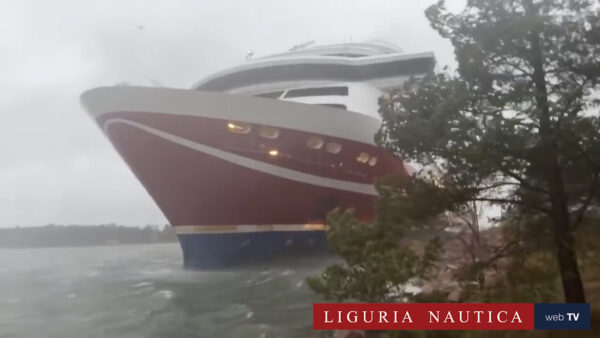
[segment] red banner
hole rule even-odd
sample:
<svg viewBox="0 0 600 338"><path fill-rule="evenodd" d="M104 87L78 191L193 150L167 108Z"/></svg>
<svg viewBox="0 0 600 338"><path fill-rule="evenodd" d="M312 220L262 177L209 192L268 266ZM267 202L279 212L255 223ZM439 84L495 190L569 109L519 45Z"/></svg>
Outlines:
<svg viewBox="0 0 600 338"><path fill-rule="evenodd" d="M313 328L320 330L534 330L534 303L493 303L485 304L463 303L341 303L315 303L313 307Z"/></svg>

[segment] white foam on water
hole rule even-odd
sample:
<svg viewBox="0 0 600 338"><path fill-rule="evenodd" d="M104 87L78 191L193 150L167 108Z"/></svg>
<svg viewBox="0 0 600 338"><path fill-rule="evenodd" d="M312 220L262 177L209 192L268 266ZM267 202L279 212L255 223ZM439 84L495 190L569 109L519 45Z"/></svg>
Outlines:
<svg viewBox="0 0 600 338"><path fill-rule="evenodd" d="M268 277L262 280L257 281L253 283L250 284L252 285L258 285L266 283L274 279L274 277Z"/></svg>
<svg viewBox="0 0 600 338"><path fill-rule="evenodd" d="M144 281L142 282L137 283L133 285L132 286L132 287L137 288L148 286L152 286L153 284L152 282L148 282Z"/></svg>
<svg viewBox="0 0 600 338"><path fill-rule="evenodd" d="M171 290L161 290L157 292L156 293L156 294L161 296L166 299L170 299L174 297L175 295L175 293Z"/></svg>

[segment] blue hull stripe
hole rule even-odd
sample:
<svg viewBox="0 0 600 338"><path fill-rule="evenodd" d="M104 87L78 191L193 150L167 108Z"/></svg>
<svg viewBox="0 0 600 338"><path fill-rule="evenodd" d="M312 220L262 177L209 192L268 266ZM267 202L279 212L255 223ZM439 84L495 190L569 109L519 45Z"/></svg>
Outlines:
<svg viewBox="0 0 600 338"><path fill-rule="evenodd" d="M177 234L182 248L185 267L195 269L211 269L257 263L265 263L284 256L302 256L316 254L322 254L328 252L325 231L268 231L260 232L212 233L208 234L188 233Z"/></svg>

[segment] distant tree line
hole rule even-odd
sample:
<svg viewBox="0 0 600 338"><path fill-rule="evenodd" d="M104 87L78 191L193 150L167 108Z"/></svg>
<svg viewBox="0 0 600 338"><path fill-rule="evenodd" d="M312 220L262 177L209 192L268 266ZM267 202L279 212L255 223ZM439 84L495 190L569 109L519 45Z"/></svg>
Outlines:
<svg viewBox="0 0 600 338"><path fill-rule="evenodd" d="M95 225L52 225L33 227L20 227L0 229L0 248L21 248L44 247L79 246L109 245L126 244L144 244L173 242L177 240L176 236L171 226L159 227L149 225L142 227L132 227L113 224Z"/></svg>

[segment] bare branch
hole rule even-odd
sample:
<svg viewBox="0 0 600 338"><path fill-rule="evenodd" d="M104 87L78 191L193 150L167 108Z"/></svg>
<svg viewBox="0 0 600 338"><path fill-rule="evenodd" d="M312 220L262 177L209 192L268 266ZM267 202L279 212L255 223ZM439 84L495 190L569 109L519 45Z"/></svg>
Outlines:
<svg viewBox="0 0 600 338"><path fill-rule="evenodd" d="M479 201L495 203L504 204L514 204L523 206L546 214L551 215L551 211L549 209L538 206L531 205L519 200L508 199L498 198L489 198L477 197L472 199L472 200Z"/></svg>
<svg viewBox="0 0 600 338"><path fill-rule="evenodd" d="M518 181L521 186L529 190L541 193L545 195L550 196L550 192L542 188L531 185L520 176L514 173L508 169L504 168L501 166L499 166L501 172L513 178Z"/></svg>
<svg viewBox="0 0 600 338"><path fill-rule="evenodd" d="M484 262L485 265L492 263L500 258L502 258L506 252L514 246L518 244L519 240L513 240L500 247L493 255Z"/></svg>
<svg viewBox="0 0 600 338"><path fill-rule="evenodd" d="M587 210L590 205L592 200L595 195L598 184L599 173L595 171L594 177L593 184L591 184L589 193L581 206L575 211L576 217L573 224L571 226L573 230L577 228L581 223Z"/></svg>

